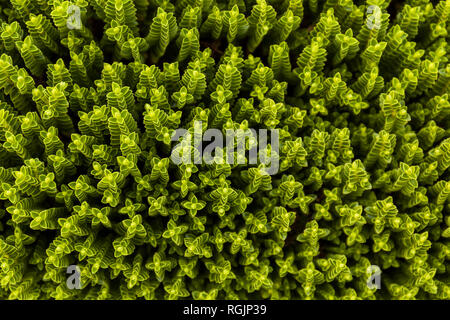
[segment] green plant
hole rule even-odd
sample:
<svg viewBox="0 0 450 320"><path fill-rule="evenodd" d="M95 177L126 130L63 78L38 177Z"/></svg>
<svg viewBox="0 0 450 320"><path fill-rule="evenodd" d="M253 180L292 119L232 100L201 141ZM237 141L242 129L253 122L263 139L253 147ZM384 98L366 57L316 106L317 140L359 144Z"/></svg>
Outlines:
<svg viewBox="0 0 450 320"><path fill-rule="evenodd" d="M0 0L0 299L449 299L450 175L449 31L450 1L409 0L402 2L391 0L231 0L71 0ZM266 129L279 131L279 151L272 142L261 151L279 161L279 171L272 175L264 174L264 164L219 162L232 146L216 149L214 162L174 164L170 154L198 157L198 150L189 143L171 140L179 128L196 138L208 130ZM78 265L82 287L74 290L66 285L68 265ZM367 287L371 264L381 268L381 289ZM251 139L243 142L248 153L257 142Z"/></svg>

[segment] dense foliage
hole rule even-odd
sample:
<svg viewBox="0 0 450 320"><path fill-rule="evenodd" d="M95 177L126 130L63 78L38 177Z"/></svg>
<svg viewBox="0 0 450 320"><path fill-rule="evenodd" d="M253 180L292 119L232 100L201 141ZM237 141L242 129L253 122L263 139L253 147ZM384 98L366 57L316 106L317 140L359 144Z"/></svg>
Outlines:
<svg viewBox="0 0 450 320"><path fill-rule="evenodd" d="M228 0L0 0L0 299L409 299L449 299L450 175L449 31L450 1L408 0ZM264 174L264 164L230 164L223 162L175 165L170 156L175 144L170 138L178 127L192 132L199 120L202 129L279 129L280 149L265 148L279 160L278 174ZM66 282L69 265L79 266L82 289L70 289ZM371 264L381 269L381 289L367 286ZM181 151L194 154L197 149L184 143ZM253 139L245 144L248 150L256 143Z"/></svg>

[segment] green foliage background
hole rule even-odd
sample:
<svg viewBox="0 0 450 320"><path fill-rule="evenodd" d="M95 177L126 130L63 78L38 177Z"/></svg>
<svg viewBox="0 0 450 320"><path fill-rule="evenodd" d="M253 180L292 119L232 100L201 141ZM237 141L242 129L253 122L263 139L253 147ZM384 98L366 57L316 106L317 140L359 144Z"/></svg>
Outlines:
<svg viewBox="0 0 450 320"><path fill-rule="evenodd" d="M0 0L0 299L449 299L450 176L449 31L450 1L326 0L88 0ZM203 121L203 129L278 129L281 137L279 153L268 145L266 151L279 158L280 170L275 176L264 175L257 165L209 164L176 166L170 161L171 135L177 127L193 131L195 121ZM82 289L69 289L66 284L68 265L77 265L81 272ZM381 290L370 289L366 283L370 264L381 267ZM70 11L76 4L82 18L78 29ZM192 146L183 145L182 152L196 153Z"/></svg>

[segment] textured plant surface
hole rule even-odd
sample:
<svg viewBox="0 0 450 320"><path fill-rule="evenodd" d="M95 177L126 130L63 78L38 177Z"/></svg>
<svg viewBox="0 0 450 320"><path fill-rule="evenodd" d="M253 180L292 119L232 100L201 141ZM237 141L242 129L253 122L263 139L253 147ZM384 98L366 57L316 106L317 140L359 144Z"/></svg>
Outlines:
<svg viewBox="0 0 450 320"><path fill-rule="evenodd" d="M373 0L178 0L0 0L0 299L449 299L450 176L449 31L450 1L409 0L405 1ZM205 129L279 129L280 150L265 149L279 159L278 174L263 174L261 165L224 163L175 165L169 156L177 142L170 137L178 127L192 132L198 120ZM70 289L66 282L69 265L79 266L82 288ZM381 289L367 287L371 264L381 269ZM182 152L195 153L195 147L184 144ZM256 142L248 140L247 150Z"/></svg>

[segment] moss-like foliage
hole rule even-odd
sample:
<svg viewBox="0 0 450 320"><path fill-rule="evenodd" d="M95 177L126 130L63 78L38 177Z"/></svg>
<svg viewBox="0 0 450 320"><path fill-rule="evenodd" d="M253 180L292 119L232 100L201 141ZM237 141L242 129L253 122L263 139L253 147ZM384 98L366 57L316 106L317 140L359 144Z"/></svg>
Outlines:
<svg viewBox="0 0 450 320"><path fill-rule="evenodd" d="M0 0L0 299L449 299L450 177L449 29L450 1L328 0ZM175 164L170 154L174 150L196 157L197 148L170 139L177 128L193 133L214 129L274 129L279 131L279 151L268 144L263 151L279 160L279 170L273 175L265 174L261 164L220 162L218 148L213 162ZM81 288L67 286L68 267L75 264L80 272ZM372 266L379 266L382 287L367 286ZM244 146L248 151L256 141L248 141Z"/></svg>

